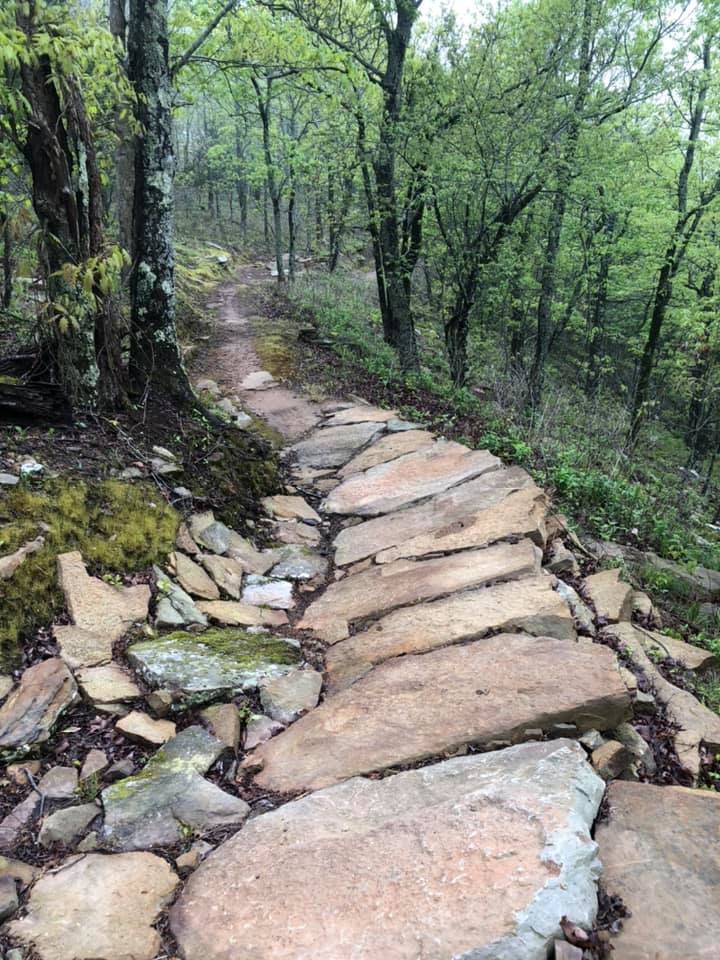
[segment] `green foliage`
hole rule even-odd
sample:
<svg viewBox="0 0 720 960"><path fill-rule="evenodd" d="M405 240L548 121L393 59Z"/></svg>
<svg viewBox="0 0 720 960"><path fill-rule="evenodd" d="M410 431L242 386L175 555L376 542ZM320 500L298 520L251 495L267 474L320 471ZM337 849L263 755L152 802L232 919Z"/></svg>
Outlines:
<svg viewBox="0 0 720 960"><path fill-rule="evenodd" d="M15 655L18 638L38 627L47 625L63 610L64 602L57 585L56 556L65 551L80 550L91 573L117 576L146 569L163 559L174 543L179 517L152 486L140 483L130 484L112 480L94 484L73 480L49 480L37 488L22 483L4 493L0 511L0 552L6 555L41 534L46 542L41 550L28 556L10 580L0 582L0 660L7 661Z"/></svg>

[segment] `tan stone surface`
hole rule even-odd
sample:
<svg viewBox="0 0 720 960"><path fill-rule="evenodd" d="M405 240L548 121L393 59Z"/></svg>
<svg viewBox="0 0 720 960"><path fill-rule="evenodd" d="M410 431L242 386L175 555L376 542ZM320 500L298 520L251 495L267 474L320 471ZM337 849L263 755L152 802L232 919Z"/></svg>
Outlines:
<svg viewBox="0 0 720 960"><path fill-rule="evenodd" d="M212 704L199 714L212 734L232 750L237 751L240 735L240 715L237 707L234 703Z"/></svg>
<svg viewBox="0 0 720 960"><path fill-rule="evenodd" d="M41 960L152 960L158 955L161 944L160 934L153 926L162 908L171 900L179 880L168 864L161 858L148 853L140 852L110 855L92 854L69 860L66 865L41 877L32 889L25 917L8 925L8 931L25 945L34 947Z"/></svg>
<svg viewBox="0 0 720 960"><path fill-rule="evenodd" d="M321 539L321 534L315 527L296 521L279 521L274 528L274 535L279 542L287 544L315 545L319 543Z"/></svg>
<svg viewBox="0 0 720 960"><path fill-rule="evenodd" d="M287 624L288 620L287 615L283 610L276 610L260 607L238 600L231 601L198 601L197 608L213 620L224 625L241 626L277 626Z"/></svg>
<svg viewBox="0 0 720 960"><path fill-rule="evenodd" d="M58 644L61 658L73 669L104 663L112 659L113 640L108 634L90 632L74 625L55 625L52 630Z"/></svg>
<svg viewBox="0 0 720 960"><path fill-rule="evenodd" d="M499 468L502 463L487 451L474 451L461 444L440 439L431 446L374 467L345 481L333 490L324 502L323 508L326 513L354 514L365 516L374 516L391 512L421 499L432 496L464 481Z"/></svg>
<svg viewBox="0 0 720 960"><path fill-rule="evenodd" d="M377 440L369 447L355 457L337 472L340 478L346 478L403 455L431 446L435 439L433 434L425 430L410 430L384 436Z"/></svg>
<svg viewBox="0 0 720 960"><path fill-rule="evenodd" d="M245 568L241 561L233 558L211 554L212 555L203 555L200 559L202 564L219 587L223 591L235 599L239 599L242 585L242 579Z"/></svg>
<svg viewBox="0 0 720 960"><path fill-rule="evenodd" d="M572 615L566 603L553 589L550 577L543 575L482 588L455 595L445 599L397 610L373 624L367 629L329 647L325 659L329 690L334 693L366 673L376 664L407 653L422 653L440 647L480 637L489 630L520 631L539 636L544 635L573 640L576 634Z"/></svg>
<svg viewBox="0 0 720 960"><path fill-rule="evenodd" d="M410 960L449 960L462 957L525 960L544 958L563 914L589 926L593 919L599 866L589 829L602 795L602 784L589 767L579 744L563 740L529 744L480 756L458 758L376 781L359 778L297 800L255 819L209 856L193 875L171 912L171 926L185 960Z"/></svg>
<svg viewBox="0 0 720 960"><path fill-rule="evenodd" d="M262 502L268 513L279 519L294 519L320 521L320 517L317 513L303 497L292 495L277 495L264 498Z"/></svg>
<svg viewBox="0 0 720 960"><path fill-rule="evenodd" d="M564 640L503 634L464 645L448 647L419 656L398 657L377 667L350 687L337 693L272 740L258 747L254 754L265 763L255 782L264 788L280 792L298 792L327 786L352 776L410 763L456 750L463 745L522 740L528 728L550 729L555 723L573 723L582 731L612 729L629 714L630 700L611 649L597 645L580 645Z"/></svg>
<svg viewBox="0 0 720 960"><path fill-rule="evenodd" d="M594 604L597 615L611 623L630 620L632 616L633 598L633 589L629 584L620 579L621 572L617 567L599 572L585 579L584 584L588 595Z"/></svg>
<svg viewBox="0 0 720 960"><path fill-rule="evenodd" d="M320 598L309 606L298 626L302 629L311 629L324 639L335 640L348 636L348 625L371 616L377 617L399 607L445 595L493 581L513 579L539 572L539 550L527 539L514 544L500 543L482 550L472 550L450 556L418 561L402 560L380 566L375 566L331 584Z"/></svg>
<svg viewBox="0 0 720 960"><path fill-rule="evenodd" d="M368 422L383 423L398 417L398 411L388 410L368 405L361 404L346 409L337 411L324 422L327 427L340 426Z"/></svg>
<svg viewBox="0 0 720 960"><path fill-rule="evenodd" d="M547 498L537 487L530 486L522 490L509 494L507 498L490 507L449 523L444 527L440 527L431 533L412 538L399 545L378 553L375 558L377 563L384 563L405 557L420 557L431 553L448 552L474 547L481 547L499 540L514 537L528 537L543 548L545 541L545 527L544 522L547 506Z"/></svg>
<svg viewBox="0 0 720 960"><path fill-rule="evenodd" d="M81 554L77 551L58 555L57 562L59 584L64 593L69 613L74 624L92 633L100 633L114 641L122 637L133 623L144 621L147 617L151 589L146 585L116 588L99 579L88 576Z"/></svg>
<svg viewBox="0 0 720 960"><path fill-rule="evenodd" d="M403 544L408 540L433 534L499 504L512 493L527 487L536 489L529 475L519 467L495 470L443 492L424 503L343 529L334 540L336 564L343 566Z"/></svg>
<svg viewBox="0 0 720 960"><path fill-rule="evenodd" d="M172 721L152 718L140 711L133 711L116 723L115 728L130 739L154 746L160 746L176 735L176 725Z"/></svg>
<svg viewBox="0 0 720 960"><path fill-rule="evenodd" d="M696 960L716 960L720 941L720 843L720 794L710 791L618 781L608 787L609 819L598 826L597 835L603 867L603 883L609 894L620 896L633 915L624 920L621 933L612 940L615 960L647 960L685 958Z"/></svg>
<svg viewBox="0 0 720 960"><path fill-rule="evenodd" d="M72 675L63 661L58 658L52 658L34 665L23 673L20 683L7 698L0 709L0 748L13 748L46 741L58 717L77 697L77 688Z"/></svg>
<svg viewBox="0 0 720 960"><path fill-rule="evenodd" d="M112 663L107 665L85 668L77 672L77 679L81 690L84 697L94 703L114 703L119 701L130 700L141 696L140 690L129 672L118 664Z"/></svg>
<svg viewBox="0 0 720 960"><path fill-rule="evenodd" d="M220 592L217 584L199 564L181 552L176 552L170 555L170 561L175 571L175 577L182 587L191 595L209 600L219 599Z"/></svg>
<svg viewBox="0 0 720 960"><path fill-rule="evenodd" d="M0 580L10 579L26 558L29 555L38 551L44 547L45 539L41 536L32 541L29 541L24 544L13 553L6 556L0 557Z"/></svg>

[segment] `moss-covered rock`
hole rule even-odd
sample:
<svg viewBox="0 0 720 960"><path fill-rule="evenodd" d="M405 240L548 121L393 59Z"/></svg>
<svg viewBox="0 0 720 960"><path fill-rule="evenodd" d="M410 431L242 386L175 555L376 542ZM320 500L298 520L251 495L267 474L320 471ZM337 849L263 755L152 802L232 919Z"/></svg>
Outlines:
<svg viewBox="0 0 720 960"><path fill-rule="evenodd" d="M260 680L284 674L300 660L300 653L296 646L287 640L264 633L252 633L243 630L214 628L199 635L180 631L169 634L159 639L134 644L127 650L130 661L150 685L179 690L195 704L240 692L256 689Z"/></svg>
<svg viewBox="0 0 720 960"><path fill-rule="evenodd" d="M21 634L50 623L64 609L64 600L57 584L56 555L79 549L92 574L119 575L148 568L172 549L179 520L178 514L166 504L155 488L146 484L130 484L114 480L92 483L69 479L47 480L41 487L31 487L24 483L3 492L0 508L0 554L11 553L22 544L41 533L45 540L43 548L30 555L10 579L0 583L0 664L8 664L16 657Z"/></svg>

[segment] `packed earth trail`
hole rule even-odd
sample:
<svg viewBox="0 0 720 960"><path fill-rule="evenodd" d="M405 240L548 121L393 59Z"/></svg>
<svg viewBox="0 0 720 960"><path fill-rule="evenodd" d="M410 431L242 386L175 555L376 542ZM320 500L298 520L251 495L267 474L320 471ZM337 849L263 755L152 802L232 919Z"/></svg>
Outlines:
<svg viewBox="0 0 720 960"><path fill-rule="evenodd" d="M168 562L155 570L154 583L118 588L88 575L81 554L65 553L56 560L71 622L56 627L57 655L41 661L0 691L0 749L9 760L5 776L27 784L26 794L0 823L0 911L5 960L144 960L175 955L188 960L576 960L606 957L610 940L617 960L711 960L719 955L720 794L698 787L706 751L720 751L720 718L663 678L655 663L658 647L695 670L707 669L713 658L659 633L658 612L613 569L581 574L578 545L527 472L353 397L313 402L261 369L252 345L252 320L228 284L219 295L218 335L196 384L243 425L250 413L284 436L285 488L264 501L271 546L256 545L207 512L188 512ZM61 714L81 697L98 718L148 753L142 764L115 761L90 743L80 770L42 761L42 746L63 732ZM34 843L63 855L46 871L27 855ZM263 282L258 268L244 275L241 301L252 304L251 281Z"/></svg>

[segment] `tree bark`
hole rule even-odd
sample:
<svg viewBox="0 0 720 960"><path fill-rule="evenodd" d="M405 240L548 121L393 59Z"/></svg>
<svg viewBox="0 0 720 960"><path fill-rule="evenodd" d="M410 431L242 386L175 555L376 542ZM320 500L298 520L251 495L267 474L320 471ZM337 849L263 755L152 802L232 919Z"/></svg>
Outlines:
<svg viewBox="0 0 720 960"><path fill-rule="evenodd" d="M192 395L177 339L175 304L173 216L173 180L175 167L171 114L172 94L168 59L167 0L130 0L129 43L129 74L138 98L138 120L143 133L136 154L133 231L135 256L131 287L131 372L133 385L137 391L161 392L179 401L187 401Z"/></svg>
<svg viewBox="0 0 720 960"><path fill-rule="evenodd" d="M12 302L13 270L12 224L9 214L3 214L0 218L2 222L3 246L3 281L2 304L5 309L9 309Z"/></svg>

